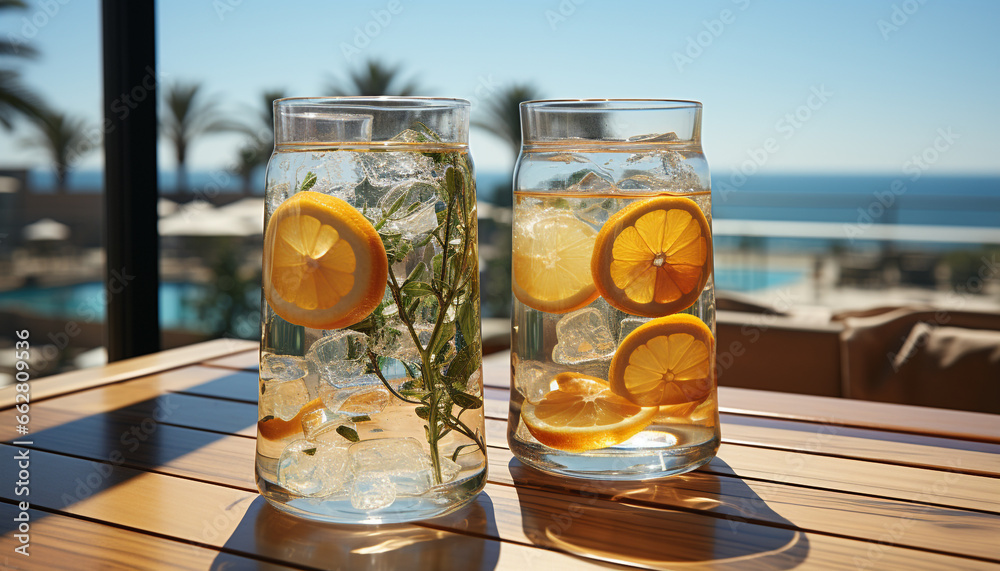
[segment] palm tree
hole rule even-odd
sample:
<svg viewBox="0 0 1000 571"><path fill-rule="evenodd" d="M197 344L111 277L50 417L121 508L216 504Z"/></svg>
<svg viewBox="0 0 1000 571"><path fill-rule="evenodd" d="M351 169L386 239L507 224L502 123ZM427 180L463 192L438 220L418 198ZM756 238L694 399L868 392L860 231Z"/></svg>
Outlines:
<svg viewBox="0 0 1000 571"><path fill-rule="evenodd" d="M510 86L503 88L485 103L485 119L473 121L472 125L485 130L504 140L512 151L512 155L515 159L520 151L521 139L520 102L541 98L541 94L535 87L528 84L515 84ZM498 205L511 207L513 202L511 182L495 188L494 201Z"/></svg>
<svg viewBox="0 0 1000 571"><path fill-rule="evenodd" d="M35 122L39 132L36 136L26 140L30 145L46 149L54 165L57 191L61 193L65 193L67 177L72 165L78 158L94 149L94 145L87 139L87 125L85 121L77 118L70 117L60 112L47 110L41 111Z"/></svg>
<svg viewBox="0 0 1000 571"><path fill-rule="evenodd" d="M186 163L188 150L194 140L204 135L216 132L242 130L240 126L220 117L216 103L210 100L204 101L200 96L202 86L198 83L175 83L167 87L164 98L166 107L162 125L164 134L173 146L177 163L177 190L180 194L188 188Z"/></svg>
<svg viewBox="0 0 1000 571"><path fill-rule="evenodd" d="M540 94L533 86L526 84L515 84L502 89L492 98L485 103L485 120L473 121L472 125L486 130L502 139L509 144L515 158L519 152L521 143L521 131L520 110L519 106L521 102L541 98Z"/></svg>
<svg viewBox="0 0 1000 571"><path fill-rule="evenodd" d="M262 157L261 147L249 143L239 149L235 162L229 171L241 178L244 195L249 195L251 191L253 176L257 169L262 163ZM266 161L266 156L263 160Z"/></svg>
<svg viewBox="0 0 1000 571"><path fill-rule="evenodd" d="M261 101L262 105L258 108L257 119L250 124L244 125L242 130L251 137L239 150L234 165L230 170L242 179L244 194L250 194L253 174L258 167L265 165L273 148L273 134L274 122L273 101L286 97L285 90L276 89L263 92Z"/></svg>
<svg viewBox="0 0 1000 571"><path fill-rule="evenodd" d="M415 94L419 89L417 83L412 80L397 88L394 86L401 81L399 76L400 66L391 66L374 59L370 59L358 69L349 72L346 85L342 86L337 82L329 85L327 90L329 95L340 96L379 96L383 95L394 96L409 96Z"/></svg>
<svg viewBox="0 0 1000 571"><path fill-rule="evenodd" d="M13 128L13 120L18 115L25 116L29 118L39 118L42 112L42 105L38 96L22 84L19 71L3 68L0 71L0 124L4 129L9 130ZM6 39L0 39L0 56L9 56L25 58L36 56L36 51L29 46ZM23 9L27 7L26 3L21 0L0 0L0 11L11 9Z"/></svg>

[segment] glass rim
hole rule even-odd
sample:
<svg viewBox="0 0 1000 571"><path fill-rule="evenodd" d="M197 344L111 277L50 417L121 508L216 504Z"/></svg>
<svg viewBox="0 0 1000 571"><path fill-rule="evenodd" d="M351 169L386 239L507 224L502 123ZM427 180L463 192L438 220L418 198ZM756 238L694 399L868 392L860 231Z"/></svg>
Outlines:
<svg viewBox="0 0 1000 571"><path fill-rule="evenodd" d="M292 108L310 105L329 106L340 105L353 108L393 109L398 110L425 110L467 108L471 107L471 103L467 99L446 97L416 96L297 96L281 98L274 100L274 105L286 108Z"/></svg>
<svg viewBox="0 0 1000 571"><path fill-rule="evenodd" d="M582 98L578 99L542 99L525 101L520 103L521 109L544 110L548 109L560 111L593 111L597 110L612 111L652 110L697 109L704 107L700 101L679 99L629 98Z"/></svg>

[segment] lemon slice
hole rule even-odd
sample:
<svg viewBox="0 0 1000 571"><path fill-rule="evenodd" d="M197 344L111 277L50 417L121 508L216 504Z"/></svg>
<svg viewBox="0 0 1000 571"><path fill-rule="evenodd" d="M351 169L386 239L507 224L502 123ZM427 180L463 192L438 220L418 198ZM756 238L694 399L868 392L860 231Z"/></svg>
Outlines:
<svg viewBox="0 0 1000 571"><path fill-rule="evenodd" d="M658 411L658 407L640 407L612 393L606 381L578 373L560 373L554 377L558 388L549 392L535 404L525 401L521 409L521 418L530 433L541 443L552 448L570 452L579 452L603 448L624 442L648 426Z"/></svg>
<svg viewBox="0 0 1000 571"><path fill-rule="evenodd" d="M512 247L512 287L515 297L529 307L549 313L566 313L586 306L598 297L590 272L590 262L597 233L593 228L567 211L555 210L526 220L515 225Z"/></svg>
<svg viewBox="0 0 1000 571"><path fill-rule="evenodd" d="M632 315L658 317L682 311L694 303L704 288L711 271L712 249L711 230L704 214L693 200L684 197L664 196L640 201L616 213L605 223L596 239L591 265L593 281L600 294L613 306Z"/></svg>
<svg viewBox="0 0 1000 571"><path fill-rule="evenodd" d="M703 400L714 387L714 369L711 357L714 339L710 330L700 319L688 314L677 314L646 322L624 338L612 360L609 373L611 390L616 394L639 406L658 406L697 402Z"/></svg>
<svg viewBox="0 0 1000 571"><path fill-rule="evenodd" d="M292 419L285 421L275 417L270 418L266 420L258 421L258 434L262 437L269 440L280 440L302 432L302 418L313 411L320 410L325 408L319 397L304 405Z"/></svg>
<svg viewBox="0 0 1000 571"><path fill-rule="evenodd" d="M313 191L304 191L296 194L280 205L269 220L265 234L263 264L263 277L265 298L275 312L288 322L318 329L333 329L351 325L365 318L379 305L385 291L388 269L386 253L377 231L365 217L343 200Z"/></svg>

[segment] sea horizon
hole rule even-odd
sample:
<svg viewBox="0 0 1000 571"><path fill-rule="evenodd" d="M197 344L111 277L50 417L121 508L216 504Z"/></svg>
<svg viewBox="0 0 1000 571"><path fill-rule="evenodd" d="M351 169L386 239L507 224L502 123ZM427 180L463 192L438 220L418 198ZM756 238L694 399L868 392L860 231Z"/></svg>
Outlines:
<svg viewBox="0 0 1000 571"><path fill-rule="evenodd" d="M712 175L713 217L717 219L856 223L860 221L887 224L1000 227L1000 174L928 174L919 176L898 174L846 173L774 173L745 176L738 173L719 170ZM190 192L209 189L225 194L243 192L243 180L224 171L195 170L188 173ZM509 192L504 192L511 176L509 172L481 170L476 175L480 201L501 205L510 200ZM103 186L103 171L96 169L82 169L69 173L68 193L99 193ZM29 170L28 187L32 193L45 194L54 192L54 178L48 170ZM160 170L158 181L161 196L169 196L175 192L176 170ZM263 196L263 175L261 171L252 184L252 195Z"/></svg>

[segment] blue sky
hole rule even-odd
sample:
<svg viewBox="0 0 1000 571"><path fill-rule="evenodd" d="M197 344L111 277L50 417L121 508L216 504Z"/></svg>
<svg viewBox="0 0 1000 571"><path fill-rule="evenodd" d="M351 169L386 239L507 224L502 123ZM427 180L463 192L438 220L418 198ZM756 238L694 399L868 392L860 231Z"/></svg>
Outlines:
<svg viewBox="0 0 1000 571"><path fill-rule="evenodd" d="M940 142L941 130L952 134L946 147L928 167L936 174L1000 173L995 150L1000 124L998 57L1000 53L1000 2L964 0L845 0L834 2L719 0L696 2L565 0L474 2L395 0L365 2L210 0L161 0L158 4L158 64L164 80L202 81L232 117L249 114L265 88L284 87L291 95L318 95L335 78L370 56L398 64L424 87L422 94L474 98L474 111L490 86L530 81L547 97L626 97L695 99L704 102L703 146L714 170L735 169L774 139L760 172L903 173L908 160ZM3 15L0 36L27 39L43 54L32 62L10 62L54 107L98 123L100 119L101 75L99 2L95 0L29 0L31 10ZM230 163L240 137L221 135L202 139L191 152L191 167L214 170ZM31 128L22 125L16 132L0 132L0 167L20 165L46 166L45 156L22 145ZM473 130L472 151L480 170L507 170L513 162L506 147L490 135ZM82 168L99 167L103 159L96 153L83 160ZM174 157L163 144L160 165L170 169ZM344 45L357 48L361 54L345 58Z"/></svg>

